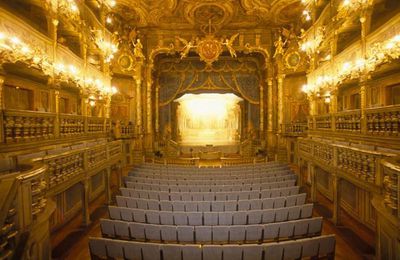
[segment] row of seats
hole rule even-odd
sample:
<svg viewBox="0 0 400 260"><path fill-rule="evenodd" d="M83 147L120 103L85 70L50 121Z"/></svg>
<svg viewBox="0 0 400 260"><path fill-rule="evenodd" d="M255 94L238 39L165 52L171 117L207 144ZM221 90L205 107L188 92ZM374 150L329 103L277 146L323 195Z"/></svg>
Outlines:
<svg viewBox="0 0 400 260"><path fill-rule="evenodd" d="M121 259L144 260L271 260L294 259L322 257L328 257L328 259L334 259L335 245L335 237L332 235L323 236L280 242L267 243L263 244L227 245L192 245L148 243L101 238L89 238L89 245L92 258L105 259Z"/></svg>
<svg viewBox="0 0 400 260"><path fill-rule="evenodd" d="M295 174L288 172L289 173L284 173L274 176L269 176L267 177L264 175L254 178L249 178L233 179L229 177L226 177L222 179L193 180L184 178L185 179L179 178L174 179L152 178L140 177L132 176L128 176L124 177L124 182L132 182L163 185L180 185L178 186L187 185L192 185L190 186L199 185L230 185L247 184L249 185L254 184L258 184L268 182L276 182L288 180L293 179L297 179L297 176Z"/></svg>
<svg viewBox="0 0 400 260"><path fill-rule="evenodd" d="M174 178L182 177L188 179L196 179L201 180L210 178L216 180L220 180L224 177L237 178L251 178L265 176L281 175L283 173L288 173L293 172L289 168L285 167L279 167L281 168L268 169L256 171L239 171L235 172L233 171L207 172L185 171L180 172L178 171L163 171L141 170L137 170L129 172L128 176L149 177Z"/></svg>
<svg viewBox="0 0 400 260"><path fill-rule="evenodd" d="M215 226L186 226L164 225L148 224L122 221L105 219L101 219L100 224L103 236L113 238L134 240L147 241L154 241L170 243L193 243L208 244L212 243L216 244L227 243L256 243L270 241L278 241L302 237L309 237L321 234L322 226L322 216L317 218L303 219L285 222L265 224L247 225L237 225L225 226L221 225Z"/></svg>
<svg viewBox="0 0 400 260"><path fill-rule="evenodd" d="M169 211L182 211L191 212L196 211L205 212L209 211L218 212L222 211L253 210L277 208L287 207L299 205L304 205L306 198L305 192L300 194L283 197L256 199L251 199L227 201L170 201L134 198L121 196L116 196L117 206L142 209Z"/></svg>
<svg viewBox="0 0 400 260"><path fill-rule="evenodd" d="M281 188L295 186L296 182L296 179L289 180L277 182L263 183L259 185L226 185L222 186L208 185L186 185L180 186L176 185L168 185L150 184L130 182L126 182L126 187L129 188L144 190L164 191L173 192L189 192L190 190L194 191L205 192L210 192L233 191L243 191L254 190L258 188L258 190L268 189Z"/></svg>
<svg viewBox="0 0 400 260"><path fill-rule="evenodd" d="M148 179L149 178L165 179L176 180L184 179L189 180L224 180L224 178L239 179L237 180L244 179L251 179L265 177L271 177L284 175L289 174L294 172L290 169L282 168L283 169L266 170L258 172L239 172L235 173L231 172L221 172L212 174L192 173L194 172L183 174L169 173L169 174L147 171L139 171L131 172L127 175L129 176Z"/></svg>
<svg viewBox="0 0 400 260"><path fill-rule="evenodd" d="M282 188L274 189L267 189L259 191L246 191L224 192L173 192L155 191L143 190L128 188L120 188L122 196L137 198L160 200L197 201L233 200L257 199L281 197L285 196L296 195L299 193L300 187L298 186L293 186L291 187Z"/></svg>
<svg viewBox="0 0 400 260"><path fill-rule="evenodd" d="M310 218L312 215L313 204L303 204L305 205L273 209L258 210L240 211L210 212L180 212L164 211L148 210L134 209L123 207L109 206L109 215L111 219L142 223L168 225L190 225L194 226L201 225L207 225L211 226L218 225L231 225L262 224L287 221L301 219Z"/></svg>

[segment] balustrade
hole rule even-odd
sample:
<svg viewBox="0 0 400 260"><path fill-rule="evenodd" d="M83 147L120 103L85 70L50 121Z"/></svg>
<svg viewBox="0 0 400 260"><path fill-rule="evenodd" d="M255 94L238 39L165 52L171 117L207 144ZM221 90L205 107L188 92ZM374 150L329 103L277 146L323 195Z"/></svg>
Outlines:
<svg viewBox="0 0 400 260"><path fill-rule="evenodd" d="M350 111L348 112L342 112L334 115L335 121L335 125L336 131L358 132L362 131L361 130L361 112L359 111Z"/></svg>
<svg viewBox="0 0 400 260"><path fill-rule="evenodd" d="M104 145L100 145L102 146L95 147L88 150L88 166L92 168L93 167L97 166L99 164L104 163L107 159L107 154Z"/></svg>
<svg viewBox="0 0 400 260"><path fill-rule="evenodd" d="M5 143L19 143L37 141L53 139L54 137L55 114L39 112L29 111L10 110L6 110L3 114L4 118L4 125Z"/></svg>
<svg viewBox="0 0 400 260"><path fill-rule="evenodd" d="M347 174L349 174L363 181L377 185L380 183L379 170L379 165L383 159L395 156L394 154L361 149L354 147L335 144L330 144L310 139L299 139L299 152L301 156L316 159L322 161L324 165L330 165Z"/></svg>
<svg viewBox="0 0 400 260"><path fill-rule="evenodd" d="M289 135L302 135L306 133L308 127L306 122L293 122L295 123L282 124L281 127L283 133Z"/></svg>
<svg viewBox="0 0 400 260"><path fill-rule="evenodd" d="M325 129L330 130L332 125L331 126L332 119L330 115L321 115L319 116L315 116L315 120L316 128L319 129Z"/></svg>
<svg viewBox="0 0 400 260"><path fill-rule="evenodd" d="M400 196L400 157L394 158L386 159L382 162L383 168L383 178L384 198L384 202L386 206L392 214L400 218L400 210L399 212L400 204L399 198Z"/></svg>
<svg viewBox="0 0 400 260"><path fill-rule="evenodd" d="M56 137L63 138L83 137L93 135L97 136L100 134L106 135L111 133L111 127L110 120L105 118L91 117L87 117L79 115L65 114L59 114L59 121L56 120L58 114L54 113L51 113L21 110L3 110L3 126L4 140L5 144L18 144L43 141L48 140L55 140ZM122 126L121 130L124 138L133 138L133 126L130 122Z"/></svg>
<svg viewBox="0 0 400 260"><path fill-rule="evenodd" d="M61 114L60 117L60 136L63 137L70 137L84 134L85 130L85 120L83 116L75 115Z"/></svg>
<svg viewBox="0 0 400 260"><path fill-rule="evenodd" d="M373 135L400 136L400 106L392 106L388 107L373 109L366 109L367 127L367 133Z"/></svg>

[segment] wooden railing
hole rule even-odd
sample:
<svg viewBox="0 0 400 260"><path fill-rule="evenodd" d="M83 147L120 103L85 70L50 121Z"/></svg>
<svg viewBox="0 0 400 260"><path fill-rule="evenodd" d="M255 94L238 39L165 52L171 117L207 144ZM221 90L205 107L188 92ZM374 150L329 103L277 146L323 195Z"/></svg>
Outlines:
<svg viewBox="0 0 400 260"><path fill-rule="evenodd" d="M281 126L281 130L284 135L297 136L305 135L308 128L307 122L294 122L292 123L282 124Z"/></svg>
<svg viewBox="0 0 400 260"><path fill-rule="evenodd" d="M31 229L39 215L45 210L47 203L45 195L46 189L45 175L47 170L47 166L40 164L25 164L20 165L8 172L0 174L0 188L2 195L0 217L0 255L1 259L12 259L20 242L20 238L22 231L26 231Z"/></svg>
<svg viewBox="0 0 400 260"><path fill-rule="evenodd" d="M49 186L49 191L56 188L65 183L74 179L82 179L91 171L95 170L114 162L122 158L122 145L121 141L114 141L108 143L93 145L78 149L75 149L71 151L62 152L54 155L46 155L41 158L36 158L34 162L40 162L48 165L49 169L46 175L46 180Z"/></svg>
<svg viewBox="0 0 400 260"><path fill-rule="evenodd" d="M356 134L361 134L369 136L375 136L396 137L400 136L400 105L395 106L390 106L378 108L369 108L365 110L365 118L362 120L361 114L361 110L356 110L341 112L335 114L319 115L309 118L309 130L325 130L339 132L344 132Z"/></svg>
<svg viewBox="0 0 400 260"><path fill-rule="evenodd" d="M59 114L58 119L56 113L52 113L21 110L3 110L3 127L2 131L4 134L3 142L8 145L13 144L20 144L70 138L80 138L106 136L111 134L111 131L115 131L115 124L111 124L110 120L106 118L94 117L88 117L79 115L65 114ZM121 138L133 138L133 125L129 123L123 123L120 128Z"/></svg>
<svg viewBox="0 0 400 260"><path fill-rule="evenodd" d="M384 203L388 210L395 216L400 219L400 199L399 201L400 195L400 156L395 158L389 158L382 161L383 171L383 177L384 199Z"/></svg>
<svg viewBox="0 0 400 260"><path fill-rule="evenodd" d="M339 173L366 183L372 184L378 186L382 183L382 176L380 164L385 159L397 156L393 153L383 152L379 152L372 150L362 149L350 146L306 138L307 139L299 139L299 156L315 162L324 167L329 167L336 170Z"/></svg>

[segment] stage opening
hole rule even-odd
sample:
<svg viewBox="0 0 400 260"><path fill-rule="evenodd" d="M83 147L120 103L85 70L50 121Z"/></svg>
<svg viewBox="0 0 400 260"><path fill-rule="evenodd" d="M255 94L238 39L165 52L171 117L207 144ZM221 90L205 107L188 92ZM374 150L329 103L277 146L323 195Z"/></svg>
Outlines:
<svg viewBox="0 0 400 260"><path fill-rule="evenodd" d="M239 102L243 100L234 94L202 93L204 94L186 94L174 101L179 103L177 114L177 120L180 139L180 143L184 145L227 145L236 144L240 139L240 116L241 112Z"/></svg>

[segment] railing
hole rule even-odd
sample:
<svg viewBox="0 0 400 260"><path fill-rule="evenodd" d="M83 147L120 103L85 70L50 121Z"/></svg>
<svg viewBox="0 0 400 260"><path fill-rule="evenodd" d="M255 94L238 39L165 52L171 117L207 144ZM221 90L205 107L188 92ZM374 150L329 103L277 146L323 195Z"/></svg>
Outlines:
<svg viewBox="0 0 400 260"><path fill-rule="evenodd" d="M48 140L53 140L56 138L71 138L92 135L92 136L105 135L109 134L111 129L110 122L107 118L88 117L77 115L63 114L59 114L59 124L57 121L57 114L53 113L19 110L3 110L3 123L4 142L7 144L19 144L31 142L38 142ZM126 132L130 132L132 130L125 130Z"/></svg>
<svg viewBox="0 0 400 260"><path fill-rule="evenodd" d="M390 107L381 108L373 109L367 109L366 111L367 129L367 133L371 135L397 136L400 136L400 106L392 106Z"/></svg>
<svg viewBox="0 0 400 260"><path fill-rule="evenodd" d="M46 177L48 183L50 192L53 189L74 178L83 178L85 174L96 169L102 165L106 165L107 163L111 163L115 160L117 160L122 157L122 146L121 141L114 141L108 143L93 145L71 151L62 152L55 155L47 155L42 158L35 159L35 161L43 163L49 167Z"/></svg>
<svg viewBox="0 0 400 260"><path fill-rule="evenodd" d="M318 115L320 116L315 116L315 125L317 129L326 129L330 130L332 126L332 119L330 115Z"/></svg>
<svg viewBox="0 0 400 260"><path fill-rule="evenodd" d="M281 126L281 131L282 131L284 135L298 136L305 135L308 128L307 122L293 122L295 123L291 123L283 124Z"/></svg>
<svg viewBox="0 0 400 260"><path fill-rule="evenodd" d="M55 136L55 123L56 115L51 113L46 113L33 111L5 110L3 114L5 142L8 143L20 143L38 141L53 139Z"/></svg>
<svg viewBox="0 0 400 260"><path fill-rule="evenodd" d="M309 119L309 130L326 130L356 134L360 134L371 136L375 136L396 137L400 136L400 105L395 106L391 106L378 108L369 108L365 110L365 117L364 122L361 116L361 110L356 110L336 113L336 114L314 116ZM315 122L315 129L314 126L314 120Z"/></svg>
<svg viewBox="0 0 400 260"><path fill-rule="evenodd" d="M382 164L383 168L383 177L384 199L384 203L386 207L392 214L398 218L400 218L400 200L399 202L400 194L400 156L395 158L391 158L383 160Z"/></svg>
<svg viewBox="0 0 400 260"><path fill-rule="evenodd" d="M1 259L12 259L20 240L19 239L22 230L29 230L36 222L33 220L37 219L38 215L45 210L47 203L45 195L46 187L46 183L44 180L47 167L39 164L29 164L24 165L20 165L9 173L2 173L0 176L0 189L3 193L2 196L0 218L0 255Z"/></svg>
<svg viewBox="0 0 400 260"><path fill-rule="evenodd" d="M335 117L335 127L336 131L359 132L358 133L361 131L361 113L358 109L358 111L354 111L342 112L335 114L334 119Z"/></svg>
<svg viewBox="0 0 400 260"><path fill-rule="evenodd" d="M247 158L229 158L223 157L222 159L221 157L222 165L223 166L228 166L241 165L252 164L263 163L267 162L267 158L265 157L257 157L251 158L253 157Z"/></svg>
<svg viewBox="0 0 400 260"><path fill-rule="evenodd" d="M335 168L339 172L370 184L380 185L382 177L381 178L380 164L384 159L396 156L396 154L384 152L379 152L371 150L361 149L356 147L341 145L343 144L334 144L322 141L310 139L299 139L299 153L301 157L307 158L321 164L321 165Z"/></svg>

